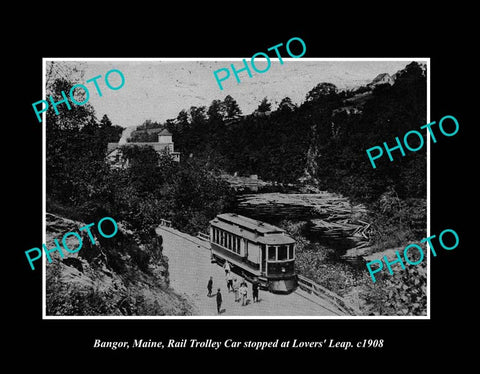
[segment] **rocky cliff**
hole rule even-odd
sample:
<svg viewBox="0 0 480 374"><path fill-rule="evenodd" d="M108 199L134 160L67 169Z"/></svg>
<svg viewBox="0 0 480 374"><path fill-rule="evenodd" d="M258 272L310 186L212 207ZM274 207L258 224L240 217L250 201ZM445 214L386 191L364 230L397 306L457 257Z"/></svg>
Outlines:
<svg viewBox="0 0 480 374"><path fill-rule="evenodd" d="M150 233L136 233L129 230L119 221L117 234L111 238L104 238L93 231L96 244L91 244L86 231L82 231L83 247L77 253L71 254L64 251L65 257L61 258L57 252L52 252L53 263L46 263L46 315L91 316L103 315L107 316L138 315L192 315L192 308L185 299L169 288L168 267L167 259L162 255L162 238ZM76 231L87 223L70 220L47 212L46 219L46 248L54 248L54 238L60 241L66 232ZM79 242L71 243L71 248L76 248Z"/></svg>

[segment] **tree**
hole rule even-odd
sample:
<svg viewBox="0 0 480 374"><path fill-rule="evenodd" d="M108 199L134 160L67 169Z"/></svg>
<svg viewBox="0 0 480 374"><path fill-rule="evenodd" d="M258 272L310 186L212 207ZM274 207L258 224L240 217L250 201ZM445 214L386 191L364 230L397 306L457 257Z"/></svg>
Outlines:
<svg viewBox="0 0 480 374"><path fill-rule="evenodd" d="M271 103L269 103L267 98L265 97L261 102L256 110L256 112L264 113L270 111L271 111Z"/></svg>
<svg viewBox="0 0 480 374"><path fill-rule="evenodd" d="M133 131L129 139L127 140L129 143L150 142L157 142L158 138L158 134L156 133L150 133L146 131Z"/></svg>
<svg viewBox="0 0 480 374"><path fill-rule="evenodd" d="M127 146L125 145L120 147L120 150L124 158L128 159L129 165L131 171L136 171L141 170L142 172L146 170L150 171L157 167L159 157L156 151L150 146L142 146L132 145Z"/></svg>
<svg viewBox="0 0 480 374"><path fill-rule="evenodd" d="M227 95L224 100L223 102L226 114L226 119L234 119L240 117L242 113L239 107L237 102L229 95Z"/></svg>
<svg viewBox="0 0 480 374"><path fill-rule="evenodd" d="M175 119L167 119L164 124L165 128L175 136L175 134L179 133L179 130L178 125Z"/></svg>
<svg viewBox="0 0 480 374"><path fill-rule="evenodd" d="M104 115L100 121L100 127L103 128L108 128L112 126L112 122L111 121L105 113Z"/></svg>
<svg viewBox="0 0 480 374"><path fill-rule="evenodd" d="M150 119L146 119L139 127L138 125L138 129L150 129L162 127L160 123L157 122Z"/></svg>
<svg viewBox="0 0 480 374"><path fill-rule="evenodd" d="M92 190L88 186L89 181L82 178L97 178L96 173L102 176L104 171L98 159L99 152L102 152L102 144L97 143L96 131L98 127L96 121L95 113L92 106L88 103L82 106L72 105L69 111L65 104L58 105L58 116L52 111L47 111L46 132L46 155L47 195L48 199L52 199L71 204L79 204L91 195ZM55 101L59 101L63 98L61 92L69 92L74 83L62 78L57 78L51 84L49 88Z"/></svg>
<svg viewBox="0 0 480 374"><path fill-rule="evenodd" d="M323 82L318 84L313 88L313 89L308 92L306 96L306 100L307 102L312 101L317 101L321 99L337 93L338 91L337 87L333 84L331 83Z"/></svg>
<svg viewBox="0 0 480 374"><path fill-rule="evenodd" d="M287 110L290 111L296 108L296 106L294 105L289 97L286 97L282 99L279 105L278 109L281 111Z"/></svg>
<svg viewBox="0 0 480 374"><path fill-rule="evenodd" d="M192 127L196 127L204 125L207 119L206 114L206 107L204 106L198 107L192 106L189 111L189 112L191 119L191 125Z"/></svg>
<svg viewBox="0 0 480 374"><path fill-rule="evenodd" d="M86 63L77 61L73 64L62 62L52 61L46 62L46 98L53 94L54 91L53 84L58 81L61 80L70 82L72 86L78 83L85 83L84 72Z"/></svg>
<svg viewBox="0 0 480 374"><path fill-rule="evenodd" d="M207 114L210 122L219 121L223 120L224 119L226 115L225 108L221 100L216 99L211 102L211 103L207 111Z"/></svg>
<svg viewBox="0 0 480 374"><path fill-rule="evenodd" d="M184 109L182 109L177 116L176 121L177 129L178 131L183 132L189 128L190 126L190 124L187 111Z"/></svg>
<svg viewBox="0 0 480 374"><path fill-rule="evenodd" d="M235 202L234 194L225 181L213 176L204 166L199 160L190 160L183 164L172 177L172 182L170 192L172 199L172 208L170 217L176 227L182 227L186 232L195 233L206 230L211 219L221 212L228 211Z"/></svg>
<svg viewBox="0 0 480 374"><path fill-rule="evenodd" d="M124 129L120 126L116 125L114 126L109 117L105 114L100 121L99 126L97 137L102 144L108 142L118 142ZM104 145L101 145L103 153L106 151Z"/></svg>
<svg viewBox="0 0 480 374"><path fill-rule="evenodd" d="M57 127L61 129L79 129L81 128L90 122L96 121L95 111L91 104L88 102L82 106L70 104L70 109L68 109L67 104L62 103L57 106L58 115L51 107L47 112L47 128ZM54 101L57 102L64 100L62 93L64 94L69 93L74 84L71 82L63 78L57 78L48 89L50 90Z"/></svg>

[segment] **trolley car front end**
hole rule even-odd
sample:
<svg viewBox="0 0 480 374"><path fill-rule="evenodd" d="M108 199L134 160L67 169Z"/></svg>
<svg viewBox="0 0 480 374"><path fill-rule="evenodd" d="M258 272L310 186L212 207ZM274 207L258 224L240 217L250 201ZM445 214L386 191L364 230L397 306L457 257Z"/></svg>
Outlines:
<svg viewBox="0 0 480 374"><path fill-rule="evenodd" d="M222 264L228 261L233 271L252 281L257 280L261 286L273 292L288 293L294 290L297 284L297 278L295 272L295 241L286 234L284 230L270 224L232 213L225 213L219 215L210 222L210 239L212 260Z"/></svg>

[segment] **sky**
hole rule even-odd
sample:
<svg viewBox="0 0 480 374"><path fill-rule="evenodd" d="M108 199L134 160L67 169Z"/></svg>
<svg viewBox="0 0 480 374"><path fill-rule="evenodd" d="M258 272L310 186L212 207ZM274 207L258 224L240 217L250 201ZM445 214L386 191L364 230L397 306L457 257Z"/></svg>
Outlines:
<svg viewBox="0 0 480 374"><path fill-rule="evenodd" d="M64 67L63 71L68 72L73 65L83 72L83 76L77 76L79 83L84 83L90 90L89 103L94 107L98 120L106 113L114 125L119 125L123 127L138 126L148 119L159 122L176 117L181 110L196 106L209 106L214 99L222 100L228 95L232 96L237 102L243 114L249 114L255 110L262 99L267 96L274 110L283 98L289 96L295 104L301 104L310 90L319 83L324 82L334 83L339 89L353 88L371 82L378 74L387 73L391 75L405 67L412 60L380 61L359 60L355 61L320 61L308 58L290 59L283 58L283 65L276 59L271 58L271 67L261 75L250 67L250 58L246 58L253 76L251 78L246 71L238 73L241 80L238 84L230 67L232 63L239 71L243 66L241 59L198 59L189 61L172 59L135 61L130 60L104 61L54 61ZM104 80L105 74L112 69L118 69L123 73L125 80L124 86L116 91L108 89ZM213 72L222 68L230 68L230 78L222 82L223 90L218 85ZM102 98L97 94L93 82L85 83L85 81L99 75L103 76L97 81L102 91ZM258 70L266 69L268 63L260 58L254 60ZM120 82L120 77L113 72L109 78L114 87ZM222 77L225 72L221 72L218 76Z"/></svg>

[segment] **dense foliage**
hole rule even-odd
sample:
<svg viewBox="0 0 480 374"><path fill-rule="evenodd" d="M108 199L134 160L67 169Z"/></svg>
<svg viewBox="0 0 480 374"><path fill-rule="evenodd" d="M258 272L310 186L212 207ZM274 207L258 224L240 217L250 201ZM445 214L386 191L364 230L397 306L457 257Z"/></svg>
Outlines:
<svg viewBox="0 0 480 374"><path fill-rule="evenodd" d="M233 203L232 193L226 185L205 168L203 164L194 159L188 159L180 164L175 162L167 155L160 156L150 147L122 147L123 156L129 160L129 167L124 169L111 169L105 161L107 143L119 141L123 127L113 126L106 115L98 122L92 107L87 104L83 106L75 106L69 111L59 106L60 113L57 117L52 111L47 117L47 210L53 211L60 210L69 217L90 222L108 215L119 221L123 219L133 230L149 230L151 226L158 225L161 218L172 219L177 227L191 233L207 228L210 219ZM67 92L73 83L58 78L52 85L53 97L59 97L62 90Z"/></svg>
<svg viewBox="0 0 480 374"><path fill-rule="evenodd" d="M284 220L281 224L296 241L296 259L295 263L296 269L299 273L345 298L353 305L358 308L363 315L386 315L390 316L401 315L425 315L427 304L427 288L426 261L422 262L418 265L406 265L405 269L401 269L400 265L393 265L393 276L387 271L375 274L377 282L373 283L369 274L364 268L360 269L350 266L346 263L332 260L333 249L320 244L311 242L302 235L303 224ZM413 257L411 261L417 261L419 257Z"/></svg>
<svg viewBox="0 0 480 374"><path fill-rule="evenodd" d="M376 162L377 168L373 169L366 152L368 148L386 143L392 147L396 145L395 137L402 139L406 132L420 128L426 121L426 75L421 65L413 61L402 70L396 73L394 83L359 87L354 90L341 91L333 84L326 82L319 83L306 94L305 101L297 107L286 96L281 102L277 109L272 111L271 105L265 97L252 114L243 116L234 99L228 95L224 101L214 100L209 107L192 107L181 111L176 118L166 121L163 125L171 131L174 137L177 150L204 162L208 168L243 175L257 174L261 179L284 183L302 183L313 184L323 190L335 192L367 205L372 214L369 220L373 225L373 239L375 243L396 245L424 237L426 225L426 146L417 152L407 152L403 158L398 150L393 152L394 161L390 162L386 154ZM422 131L426 145L427 131ZM390 209L386 209L387 204L395 204Z"/></svg>
<svg viewBox="0 0 480 374"><path fill-rule="evenodd" d="M402 138L405 133L426 123L426 79L420 65L413 62L397 74L393 86L386 84L373 87L362 87L353 91L339 91L332 83L320 83L307 93L305 100L299 107L294 106L288 97L284 98L276 110L271 111L271 104L264 98L255 112L250 115L242 116L234 99L228 95L224 101L214 100L209 107L192 107L188 110L182 110L176 118L168 121L164 124L173 133L178 151L204 159L211 165L231 173L236 172L246 175L257 174L263 179L279 182L297 182L301 179L316 183L322 188L340 193L363 202L374 202L386 191L393 188L401 198L426 198L426 157L425 146L421 151L402 157L397 150L394 162L390 162L386 156L379 160L377 169L373 169L366 154L366 149L386 142L393 147L395 135Z"/></svg>

